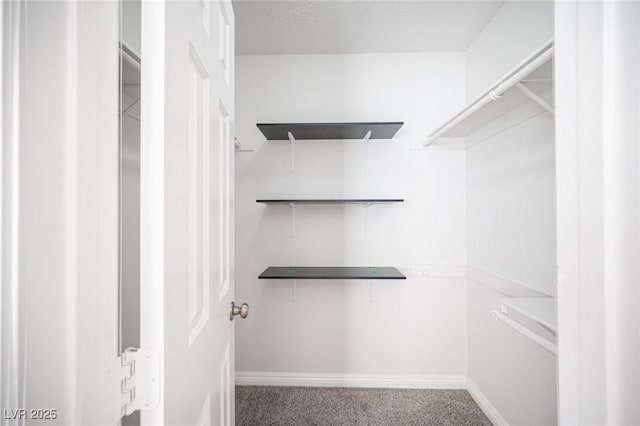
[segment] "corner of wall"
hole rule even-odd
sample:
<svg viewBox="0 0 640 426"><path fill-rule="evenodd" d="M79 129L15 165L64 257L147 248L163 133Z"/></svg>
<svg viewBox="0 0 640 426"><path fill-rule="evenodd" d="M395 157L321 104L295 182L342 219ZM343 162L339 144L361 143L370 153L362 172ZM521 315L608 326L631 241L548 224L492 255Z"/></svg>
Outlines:
<svg viewBox="0 0 640 426"><path fill-rule="evenodd" d="M508 422L504 419L500 413L487 397L482 392L475 384L472 379L467 377L466 388L469 393L478 406L481 408L484 413L495 426L508 426Z"/></svg>
<svg viewBox="0 0 640 426"><path fill-rule="evenodd" d="M467 331L467 390L494 425L507 425L506 417L515 423L545 424L552 423L556 413L553 397L542 390L555 378L549 358L537 352L538 348L521 346L520 337L493 324L489 318L489 313L504 295L467 278L466 283ZM471 102L534 50L553 36L553 1L538 2L509 0L496 13L465 52L466 99ZM487 141L465 152L465 255L467 265L486 267L473 264L483 259L499 266L504 260L504 255L497 247L487 256L479 258L478 253L483 253L491 243L491 231L504 229L483 206L504 188L495 188L496 175L495 166L509 162L510 158L497 158L511 142L513 136L506 136L500 141ZM507 366L495 358L497 353L503 350L522 357L510 366L513 371L520 371L529 362L541 371L534 373L528 372L520 380L532 382L525 393ZM524 180L537 188L543 183ZM494 221L493 227L485 227L486 221ZM523 159L528 154L519 148ZM546 137L546 133L537 136L537 129L535 138ZM546 229L544 223L539 223L540 229ZM504 167L503 174L512 172ZM546 173L551 169L541 168L542 172ZM530 400L524 396L529 392ZM501 202L499 197L493 203ZM522 238L530 238L528 233Z"/></svg>

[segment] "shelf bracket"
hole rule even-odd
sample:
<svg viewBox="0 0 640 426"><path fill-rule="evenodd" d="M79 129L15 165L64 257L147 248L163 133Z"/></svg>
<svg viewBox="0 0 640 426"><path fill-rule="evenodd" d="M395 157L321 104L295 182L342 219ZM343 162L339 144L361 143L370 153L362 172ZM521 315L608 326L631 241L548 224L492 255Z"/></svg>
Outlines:
<svg viewBox="0 0 640 426"><path fill-rule="evenodd" d="M368 225L369 209L371 205L371 203L365 203L363 204L364 212L364 237L368 239Z"/></svg>
<svg viewBox="0 0 640 426"><path fill-rule="evenodd" d="M294 278L292 284L292 302L295 303L296 301L297 283L297 279Z"/></svg>
<svg viewBox="0 0 640 426"><path fill-rule="evenodd" d="M291 132L287 132L290 144L291 160L290 172L292 173L294 172L295 164L295 139L292 133Z"/></svg>
<svg viewBox="0 0 640 426"><path fill-rule="evenodd" d="M521 82L520 82L515 84L515 85L521 92L527 96L537 104L544 108L546 110L553 115L555 114L555 109L540 97L528 88Z"/></svg>
<svg viewBox="0 0 640 426"><path fill-rule="evenodd" d="M364 170L366 174L368 171L368 160L369 142L372 132L370 129L365 135L363 139L365 152Z"/></svg>
<svg viewBox="0 0 640 426"><path fill-rule="evenodd" d="M295 232L295 218L296 204L294 203L289 203L291 220L290 225L290 235L293 239Z"/></svg>
<svg viewBox="0 0 640 426"><path fill-rule="evenodd" d="M254 150L252 149L247 149L243 148L241 143L240 142L236 136L234 139L234 149L236 153L241 152L254 152Z"/></svg>

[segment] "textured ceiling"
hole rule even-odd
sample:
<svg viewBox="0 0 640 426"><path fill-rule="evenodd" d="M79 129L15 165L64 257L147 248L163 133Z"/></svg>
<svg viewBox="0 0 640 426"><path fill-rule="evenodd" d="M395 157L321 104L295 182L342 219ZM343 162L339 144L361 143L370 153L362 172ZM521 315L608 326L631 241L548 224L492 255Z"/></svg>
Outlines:
<svg viewBox="0 0 640 426"><path fill-rule="evenodd" d="M351 1L299 0L287 1L237 0L233 2L236 19L236 54L300 54L442 51L464 51L505 1L373 1Z"/></svg>

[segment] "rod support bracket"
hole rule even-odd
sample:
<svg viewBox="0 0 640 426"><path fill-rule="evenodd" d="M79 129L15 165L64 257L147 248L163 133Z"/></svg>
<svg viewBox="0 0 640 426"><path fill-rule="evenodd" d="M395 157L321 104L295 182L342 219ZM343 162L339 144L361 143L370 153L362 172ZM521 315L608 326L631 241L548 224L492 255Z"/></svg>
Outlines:
<svg viewBox="0 0 640 426"><path fill-rule="evenodd" d="M490 98L495 101L496 100L497 100L503 96L504 92L502 89L501 91L499 86L498 88L497 88L489 93Z"/></svg>
<svg viewBox="0 0 640 426"><path fill-rule="evenodd" d="M371 136L372 132L370 129L365 135L363 138L363 142L368 144Z"/></svg>
<svg viewBox="0 0 640 426"><path fill-rule="evenodd" d="M552 106L539 96L528 88L521 82L514 84L521 92L527 96L534 102L546 110L553 115L555 114L555 110L553 106Z"/></svg>

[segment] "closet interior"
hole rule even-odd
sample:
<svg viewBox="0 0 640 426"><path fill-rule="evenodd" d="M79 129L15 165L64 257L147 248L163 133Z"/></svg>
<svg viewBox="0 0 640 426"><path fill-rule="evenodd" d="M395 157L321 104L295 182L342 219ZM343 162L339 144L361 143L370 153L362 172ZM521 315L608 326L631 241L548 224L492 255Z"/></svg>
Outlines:
<svg viewBox="0 0 640 426"><path fill-rule="evenodd" d="M253 319L236 324L236 385L399 387L466 389L494 424L556 424L556 285L553 2L509 2L484 3L488 16L481 27L460 27L470 38L460 47L427 51L335 47L325 51L315 46L295 51L296 45L273 45L250 38L259 32L242 25L261 7L234 2L239 35L236 50L236 281L238 298L251 304Z"/></svg>

